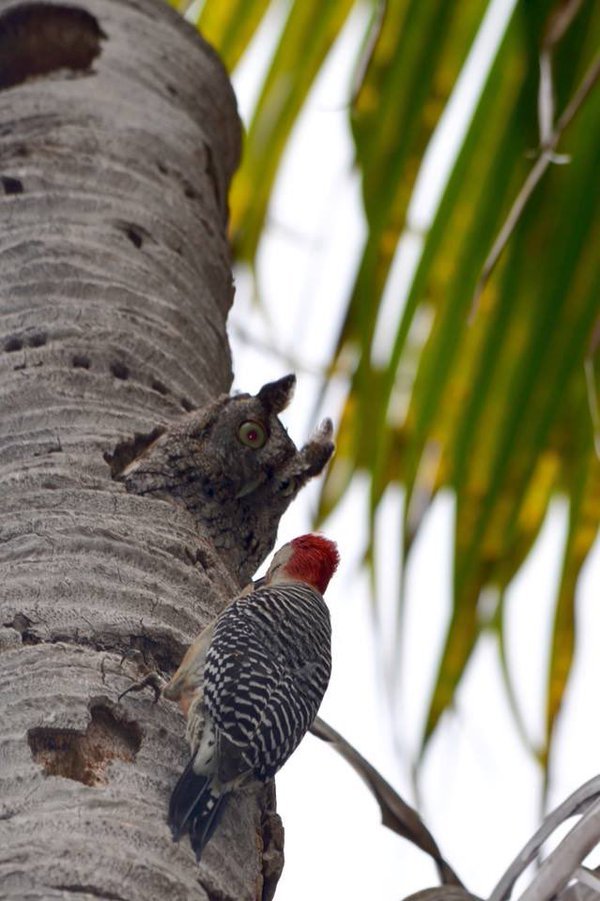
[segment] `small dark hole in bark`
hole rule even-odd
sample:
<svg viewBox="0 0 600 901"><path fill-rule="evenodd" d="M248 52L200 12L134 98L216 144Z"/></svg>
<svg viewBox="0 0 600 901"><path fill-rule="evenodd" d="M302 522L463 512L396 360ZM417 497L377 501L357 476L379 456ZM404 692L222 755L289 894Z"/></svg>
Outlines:
<svg viewBox="0 0 600 901"><path fill-rule="evenodd" d="M118 443L115 447L112 453L108 452L104 452L104 460L110 466L112 479L118 479L121 475L123 470L139 456L156 440L165 432L165 426L158 426L148 434L136 433L132 439L127 439Z"/></svg>
<svg viewBox="0 0 600 901"><path fill-rule="evenodd" d="M140 231L133 226L129 226L125 228L125 233L133 245L138 249L142 247L143 241L143 236Z"/></svg>
<svg viewBox="0 0 600 901"><path fill-rule="evenodd" d="M172 85L167 83L166 88L167 86L167 91L173 96L177 96L178 92L176 88Z"/></svg>
<svg viewBox="0 0 600 901"><path fill-rule="evenodd" d="M92 14L74 6L56 5L41 2L16 5L0 16L0 89L10 88L31 78L66 69L72 72L89 72L93 60L100 54L100 40L106 38Z"/></svg>
<svg viewBox="0 0 600 901"><path fill-rule="evenodd" d="M80 354L75 354L72 359L72 366L75 368L80 368L89 369L91 364L89 359L86 355Z"/></svg>
<svg viewBox="0 0 600 901"><path fill-rule="evenodd" d="M97 702L90 705L91 720L85 732L75 730L38 727L29 730L27 737L33 759L40 764L47 775L59 775L90 786L106 784L108 780L106 769L112 760L117 759L130 763L134 761L142 744L142 730L136 722L117 717L109 706Z"/></svg>
<svg viewBox="0 0 600 901"><path fill-rule="evenodd" d="M129 377L129 369L125 364L121 362L116 361L111 364L110 369L111 372L114 377L123 380L127 380Z"/></svg>
<svg viewBox="0 0 600 901"><path fill-rule="evenodd" d="M19 612L14 615L12 622L5 625L9 625L14 629L22 635L34 623L24 614Z"/></svg>
<svg viewBox="0 0 600 901"><path fill-rule="evenodd" d="M160 161L157 162L157 167L159 171L163 174L168 174L168 168L165 164Z"/></svg>
<svg viewBox="0 0 600 901"><path fill-rule="evenodd" d="M30 347L39 347L45 345L47 342L47 334L42 331L35 331L27 337L26 342Z"/></svg>
<svg viewBox="0 0 600 901"><path fill-rule="evenodd" d="M15 155L19 157L24 158L29 156L29 149L24 145L20 145L22 146L17 147L15 151Z"/></svg>
<svg viewBox="0 0 600 901"><path fill-rule="evenodd" d="M151 383L151 388L162 395L167 395L169 392L168 388L159 380L155 379Z"/></svg>
<svg viewBox="0 0 600 901"><path fill-rule="evenodd" d="M23 347L23 342L20 337L14 336L9 336L5 341L4 348L6 352L13 352L21 350Z"/></svg>
<svg viewBox="0 0 600 901"><path fill-rule="evenodd" d="M15 177L7 176L0 176L0 182L6 195L11 195L23 193L23 184L21 180Z"/></svg>
<svg viewBox="0 0 600 901"><path fill-rule="evenodd" d="M192 186L188 184L185 185L184 192L185 196L191 199L195 199L197 197L197 193L196 192Z"/></svg>
<svg viewBox="0 0 600 901"><path fill-rule="evenodd" d="M181 401L181 405L183 409L187 412L191 412L196 409L195 405L189 400L186 398L182 398Z"/></svg>
<svg viewBox="0 0 600 901"><path fill-rule="evenodd" d="M147 240L152 238L151 237L150 233L140 225L130 221L116 219L114 222L115 227L126 236L127 239L139 250Z"/></svg>
<svg viewBox="0 0 600 901"><path fill-rule="evenodd" d="M22 641L24 645L30 645L28 646L36 645L42 643L42 638L31 630L26 630L22 632Z"/></svg>

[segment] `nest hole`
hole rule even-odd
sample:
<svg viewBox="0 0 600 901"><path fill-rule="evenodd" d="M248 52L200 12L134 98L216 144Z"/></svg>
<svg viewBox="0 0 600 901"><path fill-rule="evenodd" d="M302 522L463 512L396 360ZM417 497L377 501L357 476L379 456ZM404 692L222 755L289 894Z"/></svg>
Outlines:
<svg viewBox="0 0 600 901"><path fill-rule="evenodd" d="M10 88L34 77L44 76L59 70L67 70L73 73L89 73L93 60L101 53L100 40L106 38L95 17L86 11L75 6L55 5L48 3L23 3L10 9L0 16L0 90Z"/></svg>
<svg viewBox="0 0 600 901"><path fill-rule="evenodd" d="M142 730L136 722L118 718L108 706L97 703L90 706L91 720L85 732L39 727L29 730L27 738L33 759L40 765L46 774L65 777L89 786L102 785L108 783L107 768L109 763L116 759L129 763L134 762L142 742Z"/></svg>

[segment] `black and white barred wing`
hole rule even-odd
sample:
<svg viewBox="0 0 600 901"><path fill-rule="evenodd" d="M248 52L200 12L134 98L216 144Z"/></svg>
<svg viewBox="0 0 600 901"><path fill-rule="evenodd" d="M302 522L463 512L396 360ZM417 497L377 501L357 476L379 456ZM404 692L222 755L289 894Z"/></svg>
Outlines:
<svg viewBox="0 0 600 901"><path fill-rule="evenodd" d="M316 716L329 680L331 669L331 630L328 610L320 594L309 586L299 583L260 588L246 598L240 598L224 611L218 619L206 662L204 686L206 708L215 725L220 749L220 778L226 782L246 771L262 781L272 777L295 749Z"/></svg>

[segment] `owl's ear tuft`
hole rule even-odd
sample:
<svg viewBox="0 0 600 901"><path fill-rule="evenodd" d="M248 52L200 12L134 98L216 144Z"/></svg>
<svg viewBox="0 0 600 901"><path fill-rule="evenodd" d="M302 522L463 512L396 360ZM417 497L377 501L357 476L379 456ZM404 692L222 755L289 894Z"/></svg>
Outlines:
<svg viewBox="0 0 600 901"><path fill-rule="evenodd" d="M296 377L293 373L287 375L276 381L265 384L258 393L257 397L269 413L278 414L288 406L293 396L296 383Z"/></svg>

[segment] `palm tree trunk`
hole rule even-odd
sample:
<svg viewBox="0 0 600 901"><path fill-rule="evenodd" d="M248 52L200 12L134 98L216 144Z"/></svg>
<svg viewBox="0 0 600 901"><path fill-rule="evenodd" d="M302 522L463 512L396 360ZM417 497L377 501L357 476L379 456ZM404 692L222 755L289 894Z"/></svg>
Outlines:
<svg viewBox="0 0 600 901"><path fill-rule="evenodd" d="M178 710L140 695L118 705L116 696L130 682L132 653L169 673L177 664L187 644L238 587L225 559L199 539L187 510L163 503L159 520L152 505L112 480L104 456L120 440L168 421L228 390L232 376L224 322L233 294L226 232L228 183L239 155L240 132L232 91L217 57L165 3L148 0L86 0L85 7L2 2L0 6L0 681L0 896L13 898L240 899L270 897L281 861L277 821L250 795L231 804L219 834L198 867L187 843L173 844L164 820L168 795L186 758L183 723Z"/></svg>

